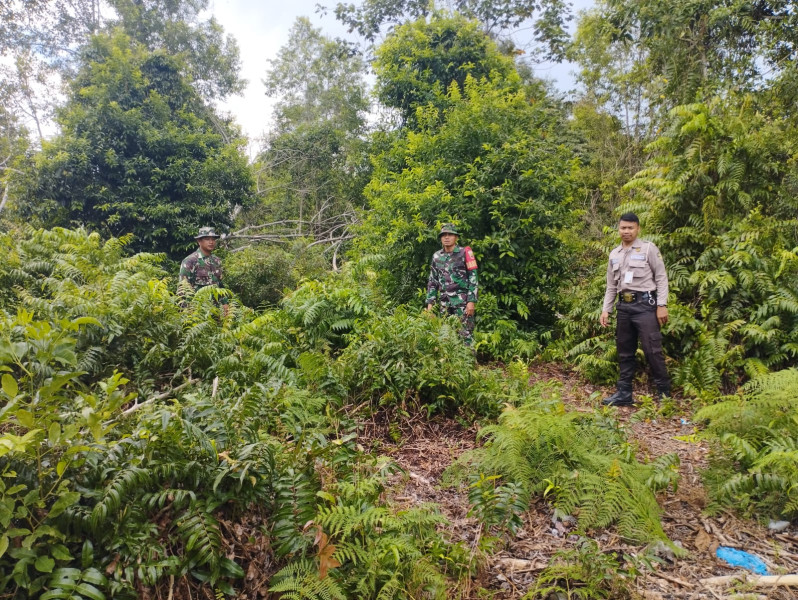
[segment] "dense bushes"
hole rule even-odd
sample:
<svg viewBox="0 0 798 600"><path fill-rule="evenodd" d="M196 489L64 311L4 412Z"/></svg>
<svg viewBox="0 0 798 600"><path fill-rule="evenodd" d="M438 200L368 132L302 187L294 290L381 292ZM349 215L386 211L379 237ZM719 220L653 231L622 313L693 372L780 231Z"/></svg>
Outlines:
<svg viewBox="0 0 798 600"><path fill-rule="evenodd" d="M83 231L51 230L0 236L9 258L0 269L0 279L9 284L0 307L0 393L4 406L0 413L0 524L0 586L8 597L19 598L35 595L133 598L172 577L204 582L219 593L234 594L246 567L227 557L244 554L232 547L247 541L229 533L248 513L257 512L273 544L259 554L264 562L273 553L277 565L294 565L274 581L275 588L288 590L291 568L319 583L319 570L329 571L329 586L392 598L411 588L445 590L445 579L429 548L449 545L434 527L441 518L423 507L411 514L398 514L381 501L380 483L390 470L357 450L355 425L331 409L327 387L343 397L346 391L336 382L329 356L314 350L327 348L341 340L328 323L369 313L366 289L354 283L361 272L356 265L340 281L310 284L286 301L286 310L265 313L254 320L233 301L232 315L222 318L211 287L200 291L181 309L153 255L124 256L124 240L106 241ZM369 502L373 516L357 524L343 525ZM322 535L328 545L326 565L314 560ZM383 553L389 540L401 555L397 562ZM393 532L394 537L374 538L368 527ZM315 291L326 305L318 309L308 303ZM305 529L311 519L319 524L316 532Z"/></svg>
<svg viewBox="0 0 798 600"><path fill-rule="evenodd" d="M619 532L626 538L643 542L667 539L660 522L660 511L654 493L678 482L678 456L666 455L649 464L641 464L635 458L635 452L616 422L609 416L566 411L557 396L540 387L528 391L517 405L506 406L496 423L482 428L478 434L485 446L464 459L479 473L498 475L505 486L518 486L528 494L535 493L550 499L560 514L574 516L581 531L617 525Z"/></svg>
<svg viewBox="0 0 798 600"><path fill-rule="evenodd" d="M328 262L323 256L320 247L310 248L304 243L299 242L293 244L289 250L271 246L250 247L224 256L225 285L237 294L243 304L252 308L272 307L278 305L287 291L292 291L297 287L302 279L320 277L326 273L329 267Z"/></svg>
<svg viewBox="0 0 798 600"><path fill-rule="evenodd" d="M656 242L666 260L671 286L671 320L665 331L666 354L675 359L672 370L674 382L688 394L711 397L722 391L731 392L745 379L793 364L798 353L798 226L795 216L793 143L788 122L758 113L750 99L733 97L711 103L677 107L671 113L671 124L650 147L652 159L625 187L634 198L617 209L639 213L646 238ZM613 347L607 332L600 332L596 322L601 300L603 269L598 265L596 279L581 290L563 327L565 338L559 346L588 375L608 380L614 375ZM613 231L603 250L607 250L617 237Z"/></svg>
<svg viewBox="0 0 798 600"><path fill-rule="evenodd" d="M467 61L458 68L460 75L446 79L447 86L436 83L424 91L425 98L404 98L414 110L413 125L393 135L385 150L375 157L373 175L365 191L368 207L354 244L358 254L379 251L383 256L382 282L388 296L399 302L419 301L418 290L425 287L431 254L439 248L437 229L442 222L454 222L462 234L462 242L472 247L480 264L480 285L494 295L502 318L515 318L526 325L547 326L553 322L561 285L568 274L569 247L561 233L573 222L572 199L574 189L570 171L577 166L558 132L562 125L562 115L541 89L525 89L517 73L507 71L506 59L501 60L505 70L483 70L472 57L462 57ZM401 41L416 34L433 48L406 52L399 67L378 64L383 89L401 89L414 68L425 78L447 65L426 64L436 45L457 47L459 32L436 38L435 31L444 26L434 17L429 25L423 22L399 27L394 36ZM495 46L485 38L480 60L497 60Z"/></svg>

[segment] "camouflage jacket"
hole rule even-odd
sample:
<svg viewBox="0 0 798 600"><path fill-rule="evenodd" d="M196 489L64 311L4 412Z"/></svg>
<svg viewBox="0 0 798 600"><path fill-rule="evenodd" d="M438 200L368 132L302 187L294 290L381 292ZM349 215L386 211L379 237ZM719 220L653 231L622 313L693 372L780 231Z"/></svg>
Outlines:
<svg viewBox="0 0 798 600"><path fill-rule="evenodd" d="M457 244L451 253L440 250L433 255L427 289L426 304L432 304L438 299L441 304L458 304L470 302L477 303L478 291L478 271L476 259L470 247L461 247Z"/></svg>
<svg viewBox="0 0 798 600"><path fill-rule="evenodd" d="M224 287L222 283L222 268L221 261L218 257L211 255L206 257L202 254L201 250L197 250L182 261L178 280L186 282L195 290L211 285L215 285L219 287Z"/></svg>

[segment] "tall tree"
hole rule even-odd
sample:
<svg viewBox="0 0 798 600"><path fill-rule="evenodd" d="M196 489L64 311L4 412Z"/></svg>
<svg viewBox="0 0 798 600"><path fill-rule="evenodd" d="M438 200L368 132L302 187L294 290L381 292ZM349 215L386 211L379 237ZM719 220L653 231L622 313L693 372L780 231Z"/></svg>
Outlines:
<svg viewBox="0 0 798 600"><path fill-rule="evenodd" d="M364 139L366 114L369 106L362 59L344 42L326 37L305 18L299 18L291 29L288 42L270 64L265 83L267 94L278 99L274 111L275 128L268 137L256 164L261 204L243 219L250 228L239 234L249 240L308 236L318 242L337 245L350 235L346 232L355 215L354 207L361 204L362 193L369 171Z"/></svg>
<svg viewBox="0 0 798 600"><path fill-rule="evenodd" d="M570 3L564 0L455 0L445 3L446 8L480 22L484 32L494 36L504 31L511 30L531 21L537 42L544 43L546 58L562 57L568 37L564 25L570 18ZM373 43L383 29L433 15L436 9L436 2L428 0L364 0L359 4L338 2L334 9L335 17L347 26L350 32L355 31Z"/></svg>
<svg viewBox="0 0 798 600"><path fill-rule="evenodd" d="M481 288L496 299L498 313L541 325L552 322L559 286L567 273L568 249L561 232L572 223L572 155L558 132L564 129L562 115L544 95L529 97L509 58L500 56L492 42L461 17L455 17L440 23L419 21L399 27L385 43L393 52L377 51L381 61L401 53L392 50L401 45L407 59L398 70L378 62L379 89L400 89L407 76L420 72L429 101L406 104L415 107L415 125L395 135L391 146L374 158L375 172L366 190L368 203L356 248L360 254L382 253L387 261L386 291L399 301L410 301L425 284L432 252L439 247L436 235L440 222L455 222L480 260ZM482 36L484 53L452 66L450 45L429 43L439 31ZM466 73L461 86L458 78L463 69ZM462 52L473 52L471 45Z"/></svg>
<svg viewBox="0 0 798 600"><path fill-rule="evenodd" d="M223 27L212 17L203 21L203 14L208 8L210 0L107 0L118 16L107 23L109 27L120 27L132 38L151 50L162 50L180 57L194 86L206 100L223 99L230 95L242 91L245 83L240 77L240 58L237 44L231 35L224 36Z"/></svg>
<svg viewBox="0 0 798 600"><path fill-rule="evenodd" d="M40 219L46 225L84 224L116 236L135 233L134 248L167 252L176 257L191 245L197 226L210 225L222 228L229 226L234 205L249 203L252 177L237 141L229 142L217 129L220 122L183 75L183 66L179 60L162 52L151 52L118 30L112 35L97 35L83 54L83 63L72 86L68 103L57 117L63 133L45 145L27 182L19 206L23 214ZM227 125L226 134L231 138L235 132Z"/></svg>
<svg viewBox="0 0 798 600"><path fill-rule="evenodd" d="M448 100L447 92L453 83L463 90L465 81L468 76L478 79L491 76L495 73L497 81L506 78L517 83L517 76L512 59L501 54L496 46L479 28L478 24L460 15L447 16L442 13L437 13L428 21L422 18L397 28L377 49L374 69L377 75L377 93L380 100L386 106L397 109L405 122L412 125L415 121L417 109L431 103L443 108Z"/></svg>
<svg viewBox="0 0 798 600"><path fill-rule="evenodd" d="M225 37L221 27L213 18L205 20L202 13L208 8L208 0L32 0L0 0L0 54L10 59L0 70L0 80L15 93L8 96L6 107L17 115L42 140L57 106L63 100L59 95L62 81L73 77L80 63L81 50L95 33L121 27L130 36L152 50L162 50L179 58L183 70L206 100L219 99L240 91L244 83L239 76L240 62L237 44L230 36Z"/></svg>

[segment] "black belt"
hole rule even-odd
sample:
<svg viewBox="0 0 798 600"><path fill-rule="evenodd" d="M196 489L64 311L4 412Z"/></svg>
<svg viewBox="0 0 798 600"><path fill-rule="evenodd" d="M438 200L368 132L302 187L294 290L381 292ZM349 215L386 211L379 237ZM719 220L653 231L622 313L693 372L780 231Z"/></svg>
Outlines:
<svg viewBox="0 0 798 600"><path fill-rule="evenodd" d="M656 291L648 292L625 291L618 294L619 302L625 303L646 302L652 305L656 303L656 298L657 296Z"/></svg>

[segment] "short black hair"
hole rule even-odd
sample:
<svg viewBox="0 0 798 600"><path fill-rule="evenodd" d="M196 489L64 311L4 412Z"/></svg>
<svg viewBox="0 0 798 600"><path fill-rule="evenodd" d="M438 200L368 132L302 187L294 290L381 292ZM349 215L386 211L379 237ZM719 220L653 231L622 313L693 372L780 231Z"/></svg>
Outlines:
<svg viewBox="0 0 798 600"><path fill-rule="evenodd" d="M621 215L619 219L619 222L623 221L635 223L639 225L639 219L636 213L628 212Z"/></svg>

